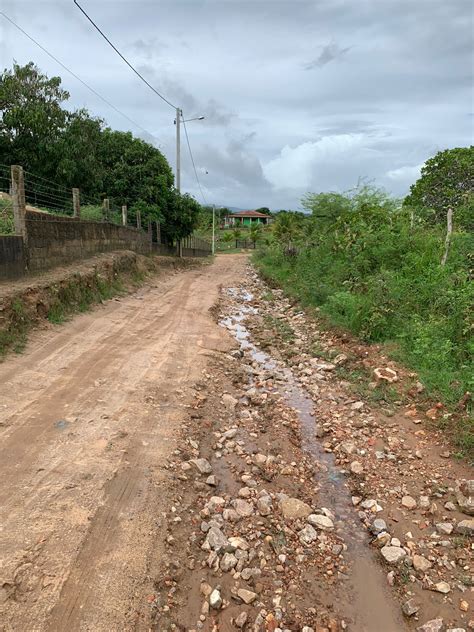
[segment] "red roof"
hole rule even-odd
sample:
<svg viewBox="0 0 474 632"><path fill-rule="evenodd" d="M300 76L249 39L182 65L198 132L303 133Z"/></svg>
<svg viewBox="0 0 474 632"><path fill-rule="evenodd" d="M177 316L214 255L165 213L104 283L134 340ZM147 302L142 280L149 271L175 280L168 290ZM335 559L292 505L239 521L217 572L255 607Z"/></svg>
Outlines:
<svg viewBox="0 0 474 632"><path fill-rule="evenodd" d="M251 211L240 211L233 213L230 214L229 217L255 217L268 218L269 216L263 213L253 210L249 210Z"/></svg>

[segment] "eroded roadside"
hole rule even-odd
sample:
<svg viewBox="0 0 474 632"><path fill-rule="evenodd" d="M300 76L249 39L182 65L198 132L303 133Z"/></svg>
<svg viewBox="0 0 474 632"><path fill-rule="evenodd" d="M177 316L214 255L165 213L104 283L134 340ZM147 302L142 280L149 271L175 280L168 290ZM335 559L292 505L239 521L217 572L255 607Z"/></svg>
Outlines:
<svg viewBox="0 0 474 632"><path fill-rule="evenodd" d="M241 287L224 288L215 316L235 338L239 348L213 360L195 387L197 393L179 444L168 466L173 503L166 515L166 556L156 568L155 592L149 598L156 630L291 630L387 632L412 629L433 632L473 629L471 576L472 505L461 482L470 472L460 464L446 458L442 438L419 425L408 408L390 414L355 397L333 369L346 361L342 356L330 362L315 323L309 321L277 291L268 289L249 268ZM279 326L269 327L272 318Z"/></svg>

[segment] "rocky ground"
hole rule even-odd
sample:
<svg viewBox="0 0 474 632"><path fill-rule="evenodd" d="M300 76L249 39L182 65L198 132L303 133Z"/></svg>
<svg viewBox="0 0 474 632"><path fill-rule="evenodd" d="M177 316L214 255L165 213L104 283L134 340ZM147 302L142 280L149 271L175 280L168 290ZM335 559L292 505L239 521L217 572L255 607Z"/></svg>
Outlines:
<svg viewBox="0 0 474 632"><path fill-rule="evenodd" d="M329 335L278 290L268 288L250 268L240 288L224 288L214 315L237 340L234 352L217 354L194 387L195 397L183 426L179 446L166 466L172 503L161 519L165 534L166 556L155 576L155 589L148 599L155 630L229 630L326 632L349 631L384 632L415 629L421 632L473 631L472 574L474 487L467 465L453 459L442 435L424 422L442 413L436 407L423 412L416 398L424 389L417 379L364 346ZM361 367L371 380L360 380Z"/></svg>

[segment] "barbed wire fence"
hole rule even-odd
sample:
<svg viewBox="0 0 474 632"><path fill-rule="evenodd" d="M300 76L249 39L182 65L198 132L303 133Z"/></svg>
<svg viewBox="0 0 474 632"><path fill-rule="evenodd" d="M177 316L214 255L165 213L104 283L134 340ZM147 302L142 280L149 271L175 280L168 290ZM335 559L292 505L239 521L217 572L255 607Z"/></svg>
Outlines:
<svg viewBox="0 0 474 632"><path fill-rule="evenodd" d="M95 222L106 222L138 229L150 230L151 225L144 226L144 221L138 209L128 209L126 205L120 203L114 198L84 195L76 188L70 189L58 183L29 171L19 168L22 174L25 207L28 221L37 220L59 221L74 218ZM12 235L16 233L14 210L14 201L12 175L12 169L10 165L0 164L0 235ZM196 256L197 252L210 254L211 248L210 243L192 234L177 244L177 253L181 254L183 247L189 252L189 256ZM161 244L160 227L157 223L155 235L157 243Z"/></svg>

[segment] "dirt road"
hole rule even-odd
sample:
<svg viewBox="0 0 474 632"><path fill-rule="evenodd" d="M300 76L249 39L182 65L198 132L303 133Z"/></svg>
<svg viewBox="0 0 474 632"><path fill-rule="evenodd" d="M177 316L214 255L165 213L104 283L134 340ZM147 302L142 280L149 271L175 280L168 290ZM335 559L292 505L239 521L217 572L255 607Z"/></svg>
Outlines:
<svg viewBox="0 0 474 632"><path fill-rule="evenodd" d="M151 548L156 557L161 510L167 493L160 485L163 467L174 446L176 432L191 394L189 386L200 375L209 353L229 348L229 337L210 317L209 310L217 298L219 283L233 284L242 272L246 256L219 257L214 264L161 279L130 296L111 301L89 313L34 336L23 355L10 358L0 366L0 508L0 629L8 631L59 630L123 630L141 626L139 607L149 589L147 567Z"/></svg>
<svg viewBox="0 0 474 632"><path fill-rule="evenodd" d="M452 457L442 432L423 423L423 403L405 389L417 378L395 365L400 377L400 392L348 379L389 360L356 340L336 339L279 290L267 286L247 264L246 255L219 256L212 265L157 277L139 291L33 336L24 353L0 364L0 631L5 632L196 632L276 631L293 632L466 632L474 629L471 538L474 527L471 470Z"/></svg>

